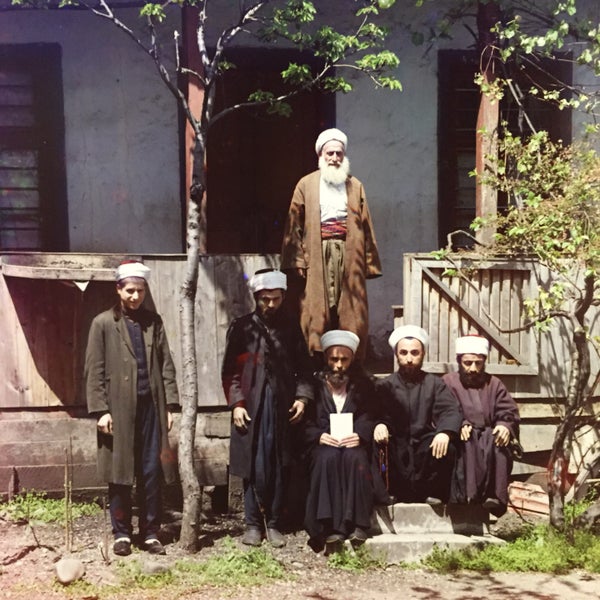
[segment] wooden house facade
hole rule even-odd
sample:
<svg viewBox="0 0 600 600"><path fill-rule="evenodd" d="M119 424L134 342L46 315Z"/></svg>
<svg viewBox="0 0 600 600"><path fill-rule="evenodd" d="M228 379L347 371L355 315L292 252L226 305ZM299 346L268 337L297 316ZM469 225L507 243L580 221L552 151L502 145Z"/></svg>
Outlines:
<svg viewBox="0 0 600 600"><path fill-rule="evenodd" d="M190 177L190 132L150 58L113 24L75 8L36 10L17 8L8 0L0 0L2 27L0 55L0 493L5 493L18 477L21 487L58 490L62 487L65 455L72 461L75 488L95 487L95 429L86 415L82 386L82 363L89 324L93 316L115 301L112 271L122 258L141 257L153 270L150 300L164 317L176 366L180 365L178 296L184 265L186 203ZM277 265L283 223L296 180L317 167L313 141L322 129L336 125L348 135L352 171L365 185L383 266L383 277L369 281L370 355L391 368L392 358L386 339L400 318L434 331L427 368L439 373L453 367L452 338L470 328L492 336L492 369L503 378L520 403L525 420L522 440L529 457L515 472L524 477L545 471L544 462L560 412L561 384L569 358L560 327L548 337L524 334L504 336L488 326L486 311L504 328L518 322L521 303L534 286L529 265L510 264L482 270L471 291L441 277L441 267L425 254L445 244L448 232L466 226L475 215L475 182L468 175L475 165L475 144L480 94L472 79L480 64L467 28L459 26L430 53L414 45L405 23L426 27L444 0L419 7L400 1L384 13L391 32L388 46L403 59L397 73L405 88L401 94L374 90L369 81L353 80L353 93L297 97L292 118L277 120L273 115L232 113L217 123L208 144L206 228L197 295L199 387L196 453L199 476L204 485L226 484L229 419L218 378L225 334L230 319L252 309L252 300L243 281L258 267ZM289 60L305 59L286 48L265 48L253 41L237 43L228 58L236 64L214 98L217 106L243 101L253 86L271 86ZM175 47L172 36L160 38L166 60L174 64L177 55L193 67L194 23L177 7L170 7L165 22L181 33L181 46ZM543 111L538 126L550 125L567 141L582 122L567 111ZM137 2L118 2L117 14L141 37L144 27ZM344 2L318 2L320 14L339 23L356 7L356 1ZM218 12L209 24L228 25L227 3L212 3ZM202 103L202 91L181 80L193 108ZM519 112L514 105L501 108L514 117ZM485 310L476 304L475 297L484 298Z"/></svg>

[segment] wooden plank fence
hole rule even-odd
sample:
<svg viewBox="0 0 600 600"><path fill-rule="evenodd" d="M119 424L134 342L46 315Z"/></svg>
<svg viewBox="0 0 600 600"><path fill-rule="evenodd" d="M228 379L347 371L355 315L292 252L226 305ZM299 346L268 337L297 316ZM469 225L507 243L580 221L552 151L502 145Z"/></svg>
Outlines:
<svg viewBox="0 0 600 600"><path fill-rule="evenodd" d="M456 369L454 343L457 337L471 333L483 335L490 340L491 347L487 370L501 378L519 405L522 420L521 441L526 453L524 460L515 466L513 473L524 474L545 471L548 452L552 444L557 423L560 419L567 387L567 375L570 364L569 333L565 322L558 321L548 332L540 333L534 330L506 332L524 325L523 308L525 299L534 297L539 289L547 289L552 281L552 274L533 261L482 260L475 257L458 254L443 260L437 260L429 254L406 254L404 258L404 305L395 308L395 325L402 323L419 325L428 331L430 339L425 365L427 371L441 374ZM570 467L573 474L598 443L598 433L589 430L579 441ZM466 270L467 278L449 275L458 263ZM597 413L600 403L597 392L587 411ZM592 375L600 368L598 356L592 352ZM600 312L590 314L589 327L592 332Z"/></svg>
<svg viewBox="0 0 600 600"><path fill-rule="evenodd" d="M180 344L179 291L185 268L185 255L161 255L143 256L27 253L0 255L0 493L5 492L16 467L22 487L60 490L62 486L65 448L73 448L74 486L83 488L97 485L95 473L95 426L86 414L82 380L84 356L90 322L96 314L111 307L116 301L114 269L124 258L142 259L152 270L148 301L162 315L179 377L182 361ZM276 256L250 255L201 256L196 301L199 408L196 448L196 462L201 482L206 485L224 485L227 481L229 418L220 381L220 369L227 327L232 319L253 310L254 302L245 282L258 269L279 264ZM170 438L176 446L177 436L175 430Z"/></svg>

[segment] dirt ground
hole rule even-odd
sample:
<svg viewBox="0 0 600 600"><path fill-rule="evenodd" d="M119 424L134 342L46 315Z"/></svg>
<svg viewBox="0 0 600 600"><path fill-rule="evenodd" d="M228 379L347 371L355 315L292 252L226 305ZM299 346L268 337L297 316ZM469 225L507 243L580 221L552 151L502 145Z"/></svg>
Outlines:
<svg viewBox="0 0 600 600"><path fill-rule="evenodd" d="M392 567L355 574L329 567L326 558L309 549L305 532L289 533L287 547L272 551L292 576L289 580L248 588L210 587L173 591L164 586L160 590L118 589L117 564L121 561L141 561L147 566L167 566L186 556L176 544L177 520L172 520L163 527L161 537L167 548L167 557L152 557L138 550L124 560L109 553L110 564L103 560L101 549L105 531L104 516L78 518L74 524L72 556L80 559L85 565L84 581L103 587L63 586L55 581L54 563L65 555L65 530L59 525L37 525L15 524L0 520L0 598L9 600L62 599L84 600L193 599L209 597L213 600L225 599L264 600L282 599L339 600L382 600L386 599L453 600L493 599L571 600L600 598L600 576L577 572L565 575L501 573L483 574L467 572L443 576L423 569L407 569ZM240 518L228 516L214 516L205 520L202 527L201 549L195 557L201 561L222 550L224 538L231 535L238 543L242 532Z"/></svg>

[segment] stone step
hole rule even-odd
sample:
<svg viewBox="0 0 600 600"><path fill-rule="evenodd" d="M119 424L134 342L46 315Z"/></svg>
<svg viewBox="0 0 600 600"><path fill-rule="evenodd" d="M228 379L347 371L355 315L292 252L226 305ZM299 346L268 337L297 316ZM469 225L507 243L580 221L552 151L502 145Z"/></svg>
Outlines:
<svg viewBox="0 0 600 600"><path fill-rule="evenodd" d="M488 544L504 544L505 542L489 534L481 535L465 535L450 533L382 533L368 539L365 545L373 556L382 558L388 564L396 564L412 562L418 562L429 554L435 546L452 550L457 550L472 546Z"/></svg>
<svg viewBox="0 0 600 600"><path fill-rule="evenodd" d="M375 556L381 556L389 564L396 564L404 562L417 562L430 553L435 546L456 550L471 546L486 544L503 544L502 540L489 533L489 514L482 506L464 505L445 505L433 506L423 503L398 503L390 506L377 506L373 512L369 539L365 544Z"/></svg>
<svg viewBox="0 0 600 600"><path fill-rule="evenodd" d="M384 534L444 534L483 535L488 534L489 514L483 507L471 505L446 505L432 506L422 503L398 503L390 506L377 506L373 512L370 533L373 535Z"/></svg>

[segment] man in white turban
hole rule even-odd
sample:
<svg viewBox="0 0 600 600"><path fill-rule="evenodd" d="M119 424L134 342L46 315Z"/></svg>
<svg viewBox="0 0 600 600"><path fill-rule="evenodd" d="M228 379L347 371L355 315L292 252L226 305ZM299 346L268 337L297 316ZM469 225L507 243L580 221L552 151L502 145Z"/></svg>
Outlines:
<svg viewBox="0 0 600 600"><path fill-rule="evenodd" d="M313 398L311 364L306 345L298 324L281 310L287 284L285 273L275 270L264 270L256 273L248 282L257 306L254 312L233 320L228 330L226 348L222 368L222 384L228 404L232 411L232 422L230 442L230 473L243 479L246 532L241 540L246 545L259 546L264 536L273 547L283 547L286 542L280 530L287 474L292 458L294 429L302 420L306 404Z"/></svg>
<svg viewBox="0 0 600 600"><path fill-rule="evenodd" d="M161 478L170 484L176 480L176 460L168 445L168 432L172 424L172 413L179 405L175 371L161 316L143 306L151 269L138 261L127 261L120 264L115 273L119 301L115 307L96 316L90 326L85 363L85 380L88 412L97 418L98 469L100 477L108 484L109 506L114 538L113 552L121 557L131 553L132 531L132 485L136 482L139 513L138 524L141 547L151 553L164 554L165 550L158 538L161 525Z"/></svg>
<svg viewBox="0 0 600 600"><path fill-rule="evenodd" d="M325 358L324 369L319 372L315 392L315 401L309 412L305 429L305 437L310 459L310 483L305 516L305 527L309 535L309 544L316 552L325 547L327 554L340 550L346 538L356 547L366 541L375 496L374 479L370 461L374 421L375 396L373 383L355 361L355 354L359 345L359 337L351 331L331 330L322 335L321 342Z"/></svg>
<svg viewBox="0 0 600 600"><path fill-rule="evenodd" d="M459 459L453 501L480 504L496 516L500 516L506 512L508 500L508 482L513 462L508 446L511 439L518 439L520 421L518 407L503 383L496 377L486 373L486 364L489 353L489 343L486 338L476 335L467 335L456 339L456 358L459 371L444 375L443 379L460 403L463 414Z"/></svg>
<svg viewBox="0 0 600 600"><path fill-rule="evenodd" d="M347 155L348 137L336 128L322 131L314 146L319 159L319 169L300 179L294 191L284 232L280 266L290 275L295 286L300 288L300 314L301 326L311 354L322 351L320 339L325 330L338 328L355 332L361 341L355 358L361 359L365 356L368 333L368 310L366 279L381 276L381 266L366 195L361 182L351 175Z"/></svg>
<svg viewBox="0 0 600 600"><path fill-rule="evenodd" d="M388 469L390 493L402 502L426 502L433 505L448 501L456 454L456 448L462 417L458 403L448 388L438 376L426 373L422 369L428 338L427 332L418 326L406 325L394 330L390 336L389 341L398 362L398 370L378 384L378 395L384 417L374 430L374 439L378 444L388 445Z"/></svg>

